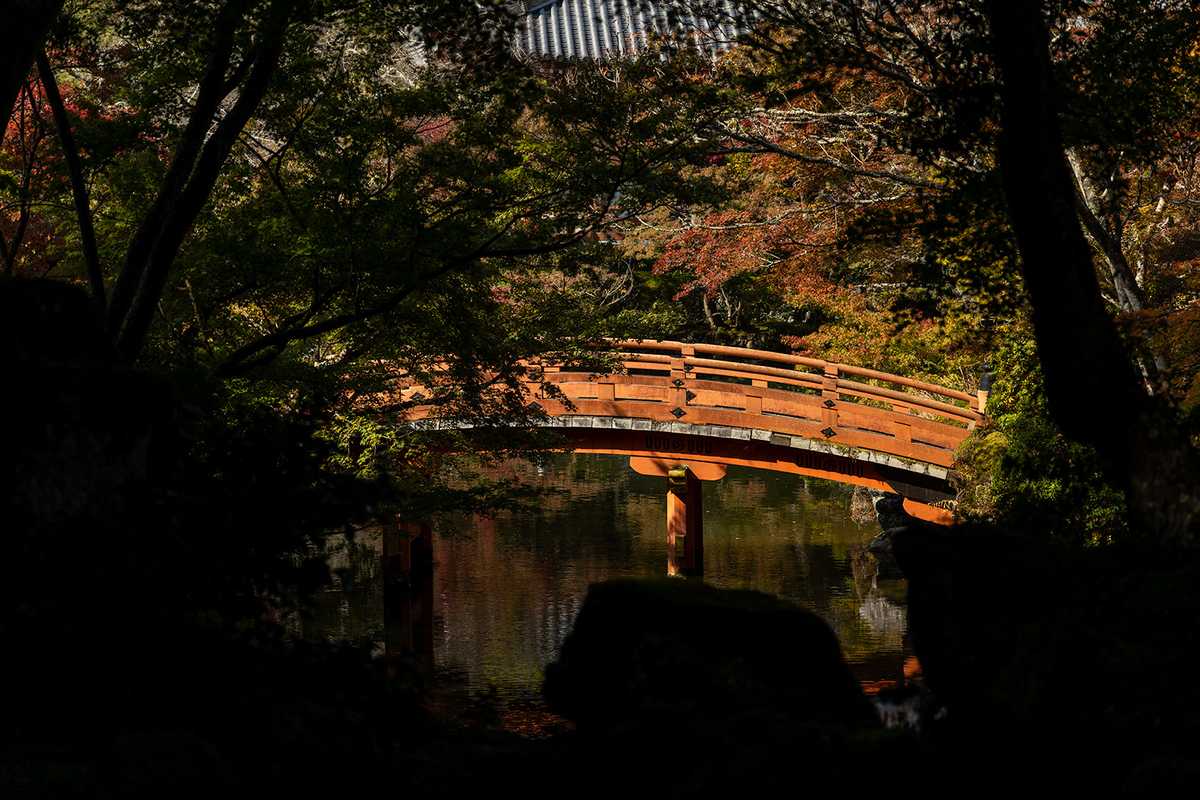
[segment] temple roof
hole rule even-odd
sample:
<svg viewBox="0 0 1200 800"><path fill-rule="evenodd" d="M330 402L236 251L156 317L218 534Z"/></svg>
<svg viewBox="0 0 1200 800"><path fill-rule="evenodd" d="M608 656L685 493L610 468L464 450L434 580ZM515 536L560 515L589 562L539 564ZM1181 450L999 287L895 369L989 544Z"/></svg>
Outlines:
<svg viewBox="0 0 1200 800"><path fill-rule="evenodd" d="M532 0L523 3L523 13L517 36L517 45L524 52L536 58L559 61L602 60L630 57L644 50L651 40L667 35L689 39L713 57L727 49L744 29L746 22L737 20L745 14L737 12L734 0L569 0ZM697 14L692 10L703 7L707 13Z"/></svg>

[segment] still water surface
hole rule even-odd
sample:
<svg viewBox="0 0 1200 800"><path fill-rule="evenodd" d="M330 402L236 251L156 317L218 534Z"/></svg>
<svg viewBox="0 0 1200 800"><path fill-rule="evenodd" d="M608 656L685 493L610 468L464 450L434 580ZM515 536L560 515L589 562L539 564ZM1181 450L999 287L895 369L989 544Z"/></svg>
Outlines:
<svg viewBox="0 0 1200 800"><path fill-rule="evenodd" d="M434 535L433 675L445 707L466 706L482 697L499 706L537 706L542 673L568 633L590 583L618 576L656 575L665 573L666 478L634 474L626 457L567 454L540 468L519 461L506 466L510 473L552 492L535 512L501 512L489 517L460 517ZM879 530L876 522L861 525L851 520L851 487L793 475L733 467L723 480L704 483L704 581L719 587L754 589L794 601L823 617L839 637L848 662L868 692L899 683L918 669L906 636L905 581L879 578L864 547ZM338 580L307 632L381 638L382 592L377 541L364 536L334 558Z"/></svg>

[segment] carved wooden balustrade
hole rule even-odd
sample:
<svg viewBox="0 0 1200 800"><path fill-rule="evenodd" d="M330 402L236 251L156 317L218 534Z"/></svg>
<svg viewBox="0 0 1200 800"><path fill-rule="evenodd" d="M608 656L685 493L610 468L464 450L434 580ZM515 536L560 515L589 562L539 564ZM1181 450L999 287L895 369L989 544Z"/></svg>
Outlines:
<svg viewBox="0 0 1200 800"><path fill-rule="evenodd" d="M652 341L619 341L601 345L623 366L624 374L597 374L543 362L529 365L542 373L540 381L529 381L531 407L553 417L570 416L682 423L698 435L706 435L705 426L755 430L827 443L836 447L871 451L942 467L951 467L954 451L983 417L987 393L971 394L874 370L798 356L724 346ZM410 400L433 394L429 386L402 385L401 398ZM405 421L416 421L438 413L434 407L417 405L408 410ZM544 391L543 382L560 391L561 398Z"/></svg>

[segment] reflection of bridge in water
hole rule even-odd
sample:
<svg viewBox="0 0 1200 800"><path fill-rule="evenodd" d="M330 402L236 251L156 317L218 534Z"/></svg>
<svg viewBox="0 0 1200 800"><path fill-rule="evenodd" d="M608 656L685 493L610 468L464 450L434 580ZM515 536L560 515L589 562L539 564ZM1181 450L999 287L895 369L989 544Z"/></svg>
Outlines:
<svg viewBox="0 0 1200 800"><path fill-rule="evenodd" d="M730 464L812 476L901 494L911 515L947 523L951 514L931 504L954 498L948 479L955 450L982 419L986 398L874 370L791 355L722 346L649 341L612 343L611 347L625 371L600 375L550 363L531 364L529 409L546 414L539 424L560 429L576 452L629 455L635 471L669 476L668 521L669 572L702 570L702 532L699 481L721 478ZM474 427L473 421L437 418L435 405L413 405L403 418L406 425L425 429ZM401 397L413 404L436 392L436 387L403 385Z"/></svg>

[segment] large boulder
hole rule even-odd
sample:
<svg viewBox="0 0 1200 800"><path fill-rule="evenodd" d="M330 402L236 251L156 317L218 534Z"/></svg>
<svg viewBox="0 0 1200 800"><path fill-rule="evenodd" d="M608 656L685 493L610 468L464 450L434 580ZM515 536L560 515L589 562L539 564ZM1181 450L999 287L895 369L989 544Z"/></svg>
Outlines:
<svg viewBox="0 0 1200 800"><path fill-rule="evenodd" d="M563 752L573 772L594 796L614 795L635 785L646 794L668 797L711 796L721 794L801 794L873 797L892 791L899 776L919 773L924 797L948 796L942 763L915 733L883 729L843 660L837 640L822 620L793 604L757 592L720 590L692 581L665 579L618 579L593 585L558 661L547 669L545 694L552 707L578 724L574 745Z"/></svg>
<svg viewBox="0 0 1200 800"><path fill-rule="evenodd" d="M879 723L842 658L839 644L827 625L813 614L790 603L757 592L721 590L693 581L665 579L618 579L592 586L558 661L547 668L544 693L552 707L582 728L600 728L636 717L663 715L709 717L763 710L786 715L795 720L863 729Z"/></svg>

